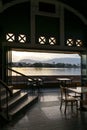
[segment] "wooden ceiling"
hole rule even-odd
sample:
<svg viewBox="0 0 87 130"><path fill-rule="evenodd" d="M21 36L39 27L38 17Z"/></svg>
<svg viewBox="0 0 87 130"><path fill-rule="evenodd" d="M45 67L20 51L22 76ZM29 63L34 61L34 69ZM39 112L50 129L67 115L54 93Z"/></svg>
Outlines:
<svg viewBox="0 0 87 130"><path fill-rule="evenodd" d="M68 5L75 9L76 10L80 13L86 18L87 18L87 0L55 0L58 1L63 2L63 3ZM0 0L1 1L2 1L2 4L6 4L13 1L17 1L16 0ZM22 0L22 1L23 1L24 0Z"/></svg>

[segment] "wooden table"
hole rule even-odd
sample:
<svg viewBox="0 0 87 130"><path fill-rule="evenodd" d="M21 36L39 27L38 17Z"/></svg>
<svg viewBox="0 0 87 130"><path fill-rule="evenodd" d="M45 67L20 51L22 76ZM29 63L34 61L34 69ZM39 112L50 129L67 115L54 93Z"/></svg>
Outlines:
<svg viewBox="0 0 87 130"><path fill-rule="evenodd" d="M82 101L86 99L84 99L84 94L87 94L87 87L82 87L70 88L66 87L66 89L70 91L81 95L80 98L80 109L83 110L84 109Z"/></svg>
<svg viewBox="0 0 87 130"><path fill-rule="evenodd" d="M57 78L58 83L64 86L65 86L67 82L71 83L72 80L69 78Z"/></svg>
<svg viewBox="0 0 87 130"><path fill-rule="evenodd" d="M70 88L67 87L67 89L79 94L87 93L87 87L82 87Z"/></svg>

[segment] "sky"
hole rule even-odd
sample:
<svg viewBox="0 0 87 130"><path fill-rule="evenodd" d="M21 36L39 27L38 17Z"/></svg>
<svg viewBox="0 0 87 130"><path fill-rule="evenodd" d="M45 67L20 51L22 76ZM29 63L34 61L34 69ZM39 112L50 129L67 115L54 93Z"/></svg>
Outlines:
<svg viewBox="0 0 87 130"><path fill-rule="evenodd" d="M77 54L70 54L56 53L46 53L38 52L40 53L36 52L24 52L12 51L12 61L16 62L21 60L22 59L27 59L38 60L42 61L49 60L55 58L61 58L70 57L75 58L79 58L81 57Z"/></svg>

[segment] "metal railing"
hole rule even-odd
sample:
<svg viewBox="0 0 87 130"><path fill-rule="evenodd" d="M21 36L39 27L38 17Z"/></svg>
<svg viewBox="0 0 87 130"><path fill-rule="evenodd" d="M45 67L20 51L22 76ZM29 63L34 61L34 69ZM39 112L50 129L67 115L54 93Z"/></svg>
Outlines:
<svg viewBox="0 0 87 130"><path fill-rule="evenodd" d="M8 119L9 118L8 113L8 98L13 96L12 90L10 89L6 83L1 80L0 81L0 115L4 117L2 118ZM7 104L4 106L6 106L5 110L3 110L3 103Z"/></svg>
<svg viewBox="0 0 87 130"><path fill-rule="evenodd" d="M32 78L29 76L23 74L13 69L8 67L8 70L14 72L13 76L11 73L11 76L8 76L8 84L11 85L15 86L15 88L21 88L19 89L23 88L22 91L24 89L28 91L28 90L34 94L36 93L34 92L38 93L40 89L40 86L44 84L43 83L42 78L37 77L39 78Z"/></svg>
<svg viewBox="0 0 87 130"><path fill-rule="evenodd" d="M23 74L17 71L10 68L8 68L8 71L16 73L15 74L15 76L11 75L10 76L8 75L7 79L8 79L7 83L6 83L1 80L0 81L0 115L4 116L5 119L9 120L9 110L8 106L9 98L10 100L11 96L14 96L13 91L16 87L17 90L17 88L19 89L20 87L21 91L27 91L28 94L35 94L33 95L37 94L37 96L38 96L40 89L40 87L43 83L41 78L30 78L30 77ZM3 107L4 103L5 105L5 110ZM23 89L21 89L21 87L23 84Z"/></svg>

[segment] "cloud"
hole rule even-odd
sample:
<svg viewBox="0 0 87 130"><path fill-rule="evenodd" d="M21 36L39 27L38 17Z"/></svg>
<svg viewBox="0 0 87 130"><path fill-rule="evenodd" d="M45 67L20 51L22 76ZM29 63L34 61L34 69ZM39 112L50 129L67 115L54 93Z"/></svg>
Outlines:
<svg viewBox="0 0 87 130"><path fill-rule="evenodd" d="M38 60L42 61L47 60L49 60L53 58L62 58L67 57L78 58L76 57L80 58L79 54L70 54L56 53L49 53L35 52L24 52L12 51L12 61L16 62L22 59L27 59Z"/></svg>

